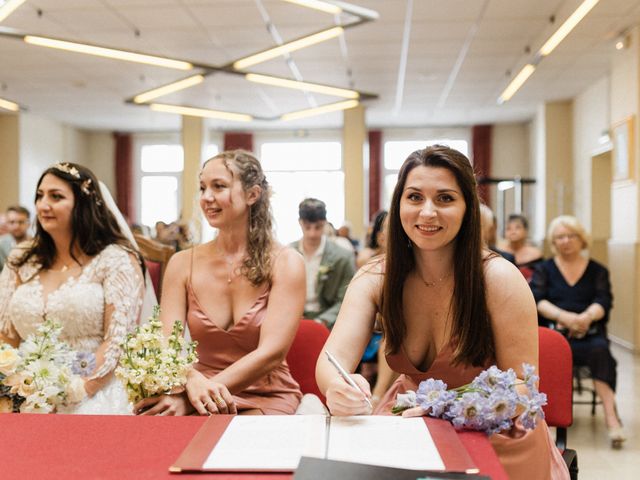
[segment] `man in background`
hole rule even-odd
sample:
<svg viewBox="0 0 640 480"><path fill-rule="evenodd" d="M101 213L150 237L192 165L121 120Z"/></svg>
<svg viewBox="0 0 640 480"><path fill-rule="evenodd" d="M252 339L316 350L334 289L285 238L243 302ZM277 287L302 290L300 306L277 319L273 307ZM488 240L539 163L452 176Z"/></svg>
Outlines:
<svg viewBox="0 0 640 480"><path fill-rule="evenodd" d="M290 245L303 255L306 268L306 296L304 317L317 320L331 329L335 322L348 285L355 272L354 259L354 254L328 240L324 232L326 222L326 204L320 200L308 197L299 204L299 222L303 235L302 239Z"/></svg>
<svg viewBox="0 0 640 480"><path fill-rule="evenodd" d="M30 214L29 210L21 206L9 206L6 212L6 225L8 232L0 237L0 271L4 266L4 264L12 249L18 244L30 238L28 231L30 224Z"/></svg>

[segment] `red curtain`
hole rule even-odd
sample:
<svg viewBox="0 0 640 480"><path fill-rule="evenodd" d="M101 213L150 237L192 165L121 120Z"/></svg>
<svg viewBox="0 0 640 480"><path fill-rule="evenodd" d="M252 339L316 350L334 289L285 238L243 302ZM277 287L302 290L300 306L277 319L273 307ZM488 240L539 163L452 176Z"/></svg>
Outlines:
<svg viewBox="0 0 640 480"><path fill-rule="evenodd" d="M120 133L114 132L113 135L115 142L115 160L114 164L115 168L116 190L116 201L117 205L126 219L130 221L134 218L135 214L133 194L133 160L132 135L128 133Z"/></svg>
<svg viewBox="0 0 640 480"><path fill-rule="evenodd" d="M224 135L224 150L243 149L253 153L253 133L227 132Z"/></svg>
<svg viewBox="0 0 640 480"><path fill-rule="evenodd" d="M492 125L477 125L472 127L472 154L474 169L478 180L491 177L492 140L491 134L492 132ZM490 192L488 184L478 186L478 193L481 200L489 205L490 201Z"/></svg>
<svg viewBox="0 0 640 480"><path fill-rule="evenodd" d="M369 217L371 221L375 215L381 209L382 165L382 132L378 130L372 130L368 132L369 152Z"/></svg>

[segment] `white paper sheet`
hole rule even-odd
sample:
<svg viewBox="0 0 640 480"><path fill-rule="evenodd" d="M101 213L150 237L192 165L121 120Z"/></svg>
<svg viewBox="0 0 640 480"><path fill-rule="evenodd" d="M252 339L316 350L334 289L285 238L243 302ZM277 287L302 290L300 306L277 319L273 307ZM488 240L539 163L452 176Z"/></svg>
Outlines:
<svg viewBox="0 0 640 480"><path fill-rule="evenodd" d="M405 418L394 416L360 416L356 417L332 417L329 438L329 445L327 455L327 459L382 466L420 470L445 470L444 464L427 427L422 418Z"/></svg>
<svg viewBox="0 0 640 480"><path fill-rule="evenodd" d="M207 470L256 470L260 471L277 470L296 470L301 456L324 457L326 446L326 416L320 415L276 415L272 416L235 416L202 467Z"/></svg>

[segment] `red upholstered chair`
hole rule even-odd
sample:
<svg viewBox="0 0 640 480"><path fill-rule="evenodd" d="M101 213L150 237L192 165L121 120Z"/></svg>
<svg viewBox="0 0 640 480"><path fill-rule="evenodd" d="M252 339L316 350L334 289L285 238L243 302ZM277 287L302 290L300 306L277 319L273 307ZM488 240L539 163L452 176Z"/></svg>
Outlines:
<svg viewBox="0 0 640 480"><path fill-rule="evenodd" d="M301 390L303 394L309 393L317 395L324 404L325 398L321 393L315 379L315 368L317 360L329 335L329 331L324 325L308 319L302 319L301 321L293 343L287 355L287 362L293 378L299 383Z"/></svg>
<svg viewBox="0 0 640 480"><path fill-rule="evenodd" d="M567 449L567 429L572 423L573 365L571 348L566 338L559 333L546 327L538 327L539 339L539 373L540 379L539 390L547 395L548 404L544 408L546 423L552 427L556 427L556 445L560 450L566 463L569 468L572 479L577 479L578 468L577 453L573 450Z"/></svg>
<svg viewBox="0 0 640 480"><path fill-rule="evenodd" d="M151 278L158 302L160 302L162 282L166 266L170 258L175 252L175 248L171 246L163 244L139 234L134 234L134 236L149 272Z"/></svg>

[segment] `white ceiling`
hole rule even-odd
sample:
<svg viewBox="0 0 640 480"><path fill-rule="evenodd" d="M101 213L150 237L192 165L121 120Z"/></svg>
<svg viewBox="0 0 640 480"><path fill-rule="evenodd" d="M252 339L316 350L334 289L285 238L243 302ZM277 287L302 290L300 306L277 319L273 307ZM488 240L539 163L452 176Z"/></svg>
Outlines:
<svg viewBox="0 0 640 480"><path fill-rule="evenodd" d="M302 79L378 94L378 99L367 102L367 124L372 127L444 125L463 125L527 120L540 102L571 98L607 73L616 50L613 45L621 32L640 22L639 0L602 0L552 54L541 61L536 72L510 102L497 106L496 99L509 81L508 72L516 73L581 1L575 0L352 0L356 4L379 12L380 19L345 30L344 42L334 39L290 55ZM219 66L277 44L265 26L266 13L284 41L335 25L333 16L277 0L28 0L0 25L24 32L137 51ZM95 129L148 131L180 128L179 116L154 111L125 103L125 98L187 76L184 72L60 51L25 44L18 40L0 36L0 97L20 103L31 112L82 128ZM248 113L266 117L335 101L335 98L249 83L240 77L227 74L213 74L201 85L161 98L162 102ZM293 122L256 122L248 124L208 120L211 126L227 129L334 127L341 125L341 112ZM251 71L293 78L294 72L282 57L251 67ZM410 33L402 96L397 94L403 36ZM412 5L408 33L406 23L408 6ZM555 15L558 20L553 26L549 19Z"/></svg>

